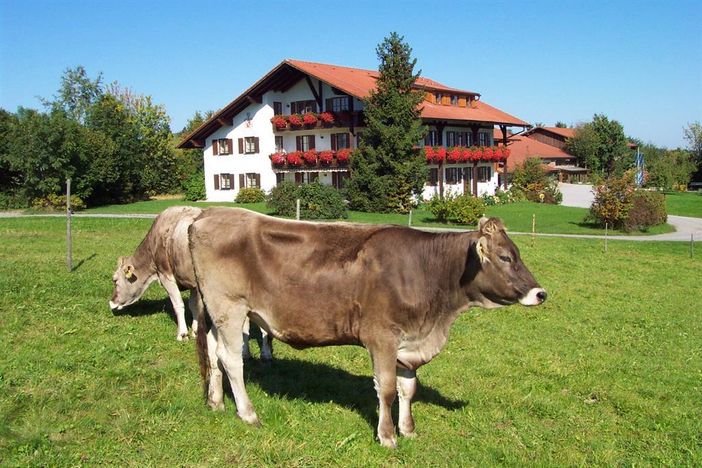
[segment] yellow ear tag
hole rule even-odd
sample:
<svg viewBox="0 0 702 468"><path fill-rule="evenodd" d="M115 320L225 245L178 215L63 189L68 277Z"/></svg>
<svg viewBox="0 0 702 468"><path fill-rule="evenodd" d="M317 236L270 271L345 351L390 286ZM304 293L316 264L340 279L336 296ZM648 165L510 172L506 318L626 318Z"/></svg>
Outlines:
<svg viewBox="0 0 702 468"><path fill-rule="evenodd" d="M128 267L124 269L124 273L126 278L129 279L133 276L133 272L131 268L129 267Z"/></svg>

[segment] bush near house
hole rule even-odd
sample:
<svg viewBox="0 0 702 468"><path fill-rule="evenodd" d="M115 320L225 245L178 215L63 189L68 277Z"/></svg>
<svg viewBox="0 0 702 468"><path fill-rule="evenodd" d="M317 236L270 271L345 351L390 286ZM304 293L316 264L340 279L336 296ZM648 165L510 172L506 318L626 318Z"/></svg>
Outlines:
<svg viewBox="0 0 702 468"><path fill-rule="evenodd" d="M262 189L258 188L243 188L239 190L234 202L241 203L258 203L266 201L266 194Z"/></svg>
<svg viewBox="0 0 702 468"><path fill-rule="evenodd" d="M348 217L346 206L340 192L332 186L321 184L317 182L309 184L300 185L290 182L283 182L272 189L271 193L268 199L268 207L274 210L276 215L294 217L296 213L296 200L300 198L300 219L344 219Z"/></svg>
<svg viewBox="0 0 702 468"><path fill-rule="evenodd" d="M548 177L539 158L529 158L515 168L512 178L512 191L517 193L521 192L521 195L517 195L515 199L521 199L522 195L528 201L553 204L560 204L562 200L562 195L558 189L556 181Z"/></svg>
<svg viewBox="0 0 702 468"><path fill-rule="evenodd" d="M476 224L485 211L486 207L485 203L482 198L474 197L468 194L458 195L449 192L442 197L435 195L429 200L429 209L440 222L456 224L466 224L471 225Z"/></svg>
<svg viewBox="0 0 702 468"><path fill-rule="evenodd" d="M628 216L624 223L624 230L628 232L636 230L644 231L653 226L664 224L667 220L666 204L664 195L660 193L638 190L634 192L632 199L632 205L628 212Z"/></svg>

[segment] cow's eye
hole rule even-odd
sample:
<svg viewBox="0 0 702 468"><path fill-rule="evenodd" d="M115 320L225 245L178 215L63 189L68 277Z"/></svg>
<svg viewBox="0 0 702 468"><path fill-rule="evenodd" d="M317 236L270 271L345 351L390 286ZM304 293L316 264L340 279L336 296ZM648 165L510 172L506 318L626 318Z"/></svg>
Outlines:
<svg viewBox="0 0 702 468"><path fill-rule="evenodd" d="M511 258L508 256L504 255L500 255L499 258L504 262L509 263L511 262Z"/></svg>

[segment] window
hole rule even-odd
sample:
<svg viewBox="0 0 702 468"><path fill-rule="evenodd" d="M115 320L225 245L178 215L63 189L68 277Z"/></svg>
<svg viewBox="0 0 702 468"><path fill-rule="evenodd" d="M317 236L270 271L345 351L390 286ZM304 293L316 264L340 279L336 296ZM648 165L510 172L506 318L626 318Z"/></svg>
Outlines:
<svg viewBox="0 0 702 468"><path fill-rule="evenodd" d="M311 172L307 173L307 182L309 183L313 183L318 181L319 179L319 172Z"/></svg>
<svg viewBox="0 0 702 468"><path fill-rule="evenodd" d="M436 186L438 183L438 169L436 168L430 168L429 171L428 175L427 184L430 186Z"/></svg>
<svg viewBox="0 0 702 468"><path fill-rule="evenodd" d="M304 173L300 172L296 172L295 175L295 184L300 185L304 183Z"/></svg>
<svg viewBox="0 0 702 468"><path fill-rule="evenodd" d="M438 145L438 132L435 130L429 130L425 138L425 145L428 146L434 146Z"/></svg>
<svg viewBox="0 0 702 468"><path fill-rule="evenodd" d="M477 174L477 178L478 182L488 182L491 178L491 167L489 166L480 166L476 169L478 169Z"/></svg>
<svg viewBox="0 0 702 468"><path fill-rule="evenodd" d="M446 168L446 184L459 184L462 180L462 176L463 168L452 167L450 168Z"/></svg>
<svg viewBox="0 0 702 468"><path fill-rule="evenodd" d="M479 146L489 146L490 144L489 136L487 133L481 132L480 132L478 136L479 138Z"/></svg>
<svg viewBox="0 0 702 468"><path fill-rule="evenodd" d="M306 151L315 149L315 135L301 135L296 137L296 151Z"/></svg>
<svg viewBox="0 0 702 468"><path fill-rule="evenodd" d="M259 152L259 137L245 137L238 139L238 148L240 154L253 154Z"/></svg>
<svg viewBox="0 0 702 468"><path fill-rule="evenodd" d="M457 146L456 139L457 141L456 136L457 132L452 131L448 131L447 133L446 131L446 146L448 147Z"/></svg>
<svg viewBox="0 0 702 468"><path fill-rule="evenodd" d="M326 110L334 112L347 111L349 110L349 98L345 96L343 97L328 98L326 101Z"/></svg>
<svg viewBox="0 0 702 468"><path fill-rule="evenodd" d="M456 95L451 95L450 101L452 106L457 106L458 104L458 96Z"/></svg>
<svg viewBox="0 0 702 468"><path fill-rule="evenodd" d="M273 102L273 105L274 115L282 115L283 111L282 104L282 102Z"/></svg>
<svg viewBox="0 0 702 468"><path fill-rule="evenodd" d="M317 105L316 101L312 100L306 100L304 101L299 101L291 102L291 113L294 114L298 113L299 114L303 114L309 112L317 112Z"/></svg>
<svg viewBox="0 0 702 468"><path fill-rule="evenodd" d="M280 185L281 183L285 181L285 174L286 173L276 172L276 185Z"/></svg>
<svg viewBox="0 0 702 468"><path fill-rule="evenodd" d="M244 174L239 174L239 189L246 188L260 188L260 174L256 173L248 173Z"/></svg>
<svg viewBox="0 0 702 468"><path fill-rule="evenodd" d="M275 151L278 152L282 152L284 149L283 140L283 136L275 136Z"/></svg>
<svg viewBox="0 0 702 468"><path fill-rule="evenodd" d="M443 96L442 93L438 92L436 92L435 95L435 100L436 104L442 104L442 100Z"/></svg>
<svg viewBox="0 0 702 468"><path fill-rule="evenodd" d="M232 139L213 139L212 141L213 155L228 155L233 153L232 145Z"/></svg>
<svg viewBox="0 0 702 468"><path fill-rule="evenodd" d="M350 137L349 133L338 133L331 135L331 151L335 151L339 149L350 148Z"/></svg>
<svg viewBox="0 0 702 468"><path fill-rule="evenodd" d="M234 183L234 174L223 173L221 174L214 174L214 184L215 190L232 190Z"/></svg>
<svg viewBox="0 0 702 468"><path fill-rule="evenodd" d="M339 190L344 188L348 179L350 178L349 172L332 172L332 185Z"/></svg>

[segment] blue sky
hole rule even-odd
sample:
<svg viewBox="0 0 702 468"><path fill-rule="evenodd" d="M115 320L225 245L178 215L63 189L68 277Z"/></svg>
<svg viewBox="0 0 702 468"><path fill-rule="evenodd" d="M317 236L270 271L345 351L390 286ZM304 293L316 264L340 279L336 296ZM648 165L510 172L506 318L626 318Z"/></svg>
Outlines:
<svg viewBox="0 0 702 468"><path fill-rule="evenodd" d="M620 121L628 135L666 147L685 146L682 129L690 122L702 120L702 1L467 1L254 1L158 1L0 0L0 107L13 112L19 106L40 108L39 97L50 98L56 93L64 69L82 64L93 77L102 72L106 82L117 81L165 106L172 119L172 130L179 131L196 110L220 109L286 57L363 68L378 68L375 48L390 31L398 31L410 45L423 75L449 86L481 93L484 101L529 122L552 125L559 120L571 125L590 120L596 112Z"/></svg>

